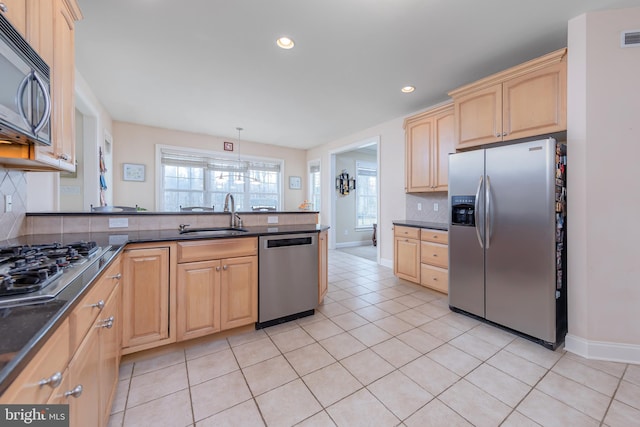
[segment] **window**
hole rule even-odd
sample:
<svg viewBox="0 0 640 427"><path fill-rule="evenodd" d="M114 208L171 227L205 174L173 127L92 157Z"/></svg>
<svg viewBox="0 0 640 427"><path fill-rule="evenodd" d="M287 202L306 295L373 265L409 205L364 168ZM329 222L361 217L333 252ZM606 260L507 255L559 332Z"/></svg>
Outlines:
<svg viewBox="0 0 640 427"><path fill-rule="evenodd" d="M312 163L309 167L309 190L310 200L309 200L312 204L312 209L318 212L321 208L320 202L321 198L321 188L320 163Z"/></svg>
<svg viewBox="0 0 640 427"><path fill-rule="evenodd" d="M372 228L373 224L377 222L377 168L376 164L368 162L362 162L358 161L356 164L356 229Z"/></svg>
<svg viewBox="0 0 640 427"><path fill-rule="evenodd" d="M214 206L216 211L222 211L226 194L231 193L234 198L236 211L249 211L255 206L270 206L280 210L281 200L281 173L282 161L267 159L236 160L229 158L223 158L220 154L174 147L158 146L159 151L161 175L159 211L179 211L180 207L195 206L207 207Z"/></svg>

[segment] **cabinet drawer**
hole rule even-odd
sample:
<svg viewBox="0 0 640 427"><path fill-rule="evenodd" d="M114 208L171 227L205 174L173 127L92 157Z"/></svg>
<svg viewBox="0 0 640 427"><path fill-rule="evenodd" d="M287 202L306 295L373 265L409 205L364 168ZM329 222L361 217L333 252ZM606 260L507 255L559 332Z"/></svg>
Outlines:
<svg viewBox="0 0 640 427"><path fill-rule="evenodd" d="M2 396L1 403L45 404L54 390L60 388L52 385L40 385L40 382L51 378L55 373L64 373L70 358L69 349L69 321L65 320L56 331L48 340L27 366Z"/></svg>
<svg viewBox="0 0 640 427"><path fill-rule="evenodd" d="M113 290L119 282L121 277L121 265L119 257L111 264L97 280L92 288L76 307L70 315L71 341L71 349L72 353L77 349L89 329L93 324L107 301Z"/></svg>
<svg viewBox="0 0 640 427"><path fill-rule="evenodd" d="M421 241L421 263L424 263L444 268L448 268L448 246L440 244Z"/></svg>
<svg viewBox="0 0 640 427"><path fill-rule="evenodd" d="M400 226L394 226L394 236L397 237L403 237L411 239L420 239L420 230L419 228Z"/></svg>
<svg viewBox="0 0 640 427"><path fill-rule="evenodd" d="M422 285L436 290L444 293L448 293L448 270L426 264L421 264L421 283Z"/></svg>
<svg viewBox="0 0 640 427"><path fill-rule="evenodd" d="M179 263L197 261L201 261L242 256L248 256L257 255L257 238L252 237L248 238L238 238L194 241L186 242L178 242L177 247L177 257Z"/></svg>
<svg viewBox="0 0 640 427"><path fill-rule="evenodd" d="M434 242L435 243L448 244L448 232L446 231L430 229L421 229L421 240L424 241Z"/></svg>

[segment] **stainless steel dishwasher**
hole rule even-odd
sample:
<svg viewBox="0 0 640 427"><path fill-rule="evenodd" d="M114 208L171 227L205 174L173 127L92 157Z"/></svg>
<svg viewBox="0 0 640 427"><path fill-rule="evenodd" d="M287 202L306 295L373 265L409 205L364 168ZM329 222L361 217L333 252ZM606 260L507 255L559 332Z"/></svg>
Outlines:
<svg viewBox="0 0 640 427"><path fill-rule="evenodd" d="M286 234L259 237L259 307L257 329L262 328L313 314L318 304L318 232L312 233Z"/></svg>

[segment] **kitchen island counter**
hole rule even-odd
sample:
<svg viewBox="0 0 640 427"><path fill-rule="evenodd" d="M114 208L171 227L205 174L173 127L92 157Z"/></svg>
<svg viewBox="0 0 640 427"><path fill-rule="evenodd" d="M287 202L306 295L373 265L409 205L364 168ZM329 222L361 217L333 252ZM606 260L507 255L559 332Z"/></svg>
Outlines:
<svg viewBox="0 0 640 427"><path fill-rule="evenodd" d="M43 303L4 308L0 307L0 332L3 338L0 344L0 395L12 382L88 291L96 279L124 248L127 244L174 241L223 239L297 233L312 233L328 230L327 226L313 224L277 225L265 226L242 227L247 231L232 235L214 235L180 234L178 229L144 230L135 231L127 230L103 232L26 235L0 242L0 246L23 245L34 245L53 242L59 242L63 244L80 241L95 241L100 247L112 247L103 254L98 262L88 267L79 278L66 287L53 300Z"/></svg>

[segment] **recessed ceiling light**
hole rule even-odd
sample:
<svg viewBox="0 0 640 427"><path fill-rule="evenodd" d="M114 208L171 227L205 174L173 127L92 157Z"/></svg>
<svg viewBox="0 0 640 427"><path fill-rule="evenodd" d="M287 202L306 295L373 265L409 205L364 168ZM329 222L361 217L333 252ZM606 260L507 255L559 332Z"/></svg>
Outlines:
<svg viewBox="0 0 640 427"><path fill-rule="evenodd" d="M294 46L294 42L291 38L283 36L277 39L276 43L280 48L285 49L292 49Z"/></svg>
<svg viewBox="0 0 640 427"><path fill-rule="evenodd" d="M415 89L415 87L413 86L406 86L401 89L401 91L404 93L410 93L414 91Z"/></svg>

